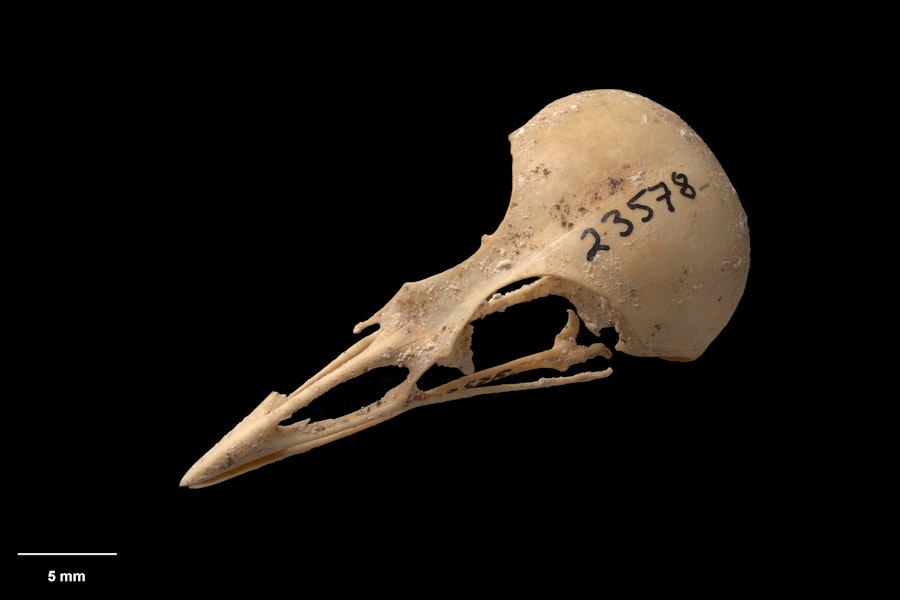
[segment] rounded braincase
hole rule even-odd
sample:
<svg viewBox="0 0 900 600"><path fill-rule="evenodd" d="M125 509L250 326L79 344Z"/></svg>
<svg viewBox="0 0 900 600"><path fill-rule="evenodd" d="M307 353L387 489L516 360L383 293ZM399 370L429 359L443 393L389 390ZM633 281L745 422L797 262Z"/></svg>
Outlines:
<svg viewBox="0 0 900 600"><path fill-rule="evenodd" d="M513 160L513 188L509 211L494 236L529 230L534 248L555 247L556 251L543 253L546 274L560 277L601 297L594 314L581 314L585 320L616 326L620 337L617 349L635 355L688 361L698 357L729 321L742 295L749 270L750 246L747 220L737 194L719 162L700 137L678 115L640 95L616 90L599 90L570 95L548 105L523 126L509 135ZM562 244L568 252L558 252Z"/></svg>

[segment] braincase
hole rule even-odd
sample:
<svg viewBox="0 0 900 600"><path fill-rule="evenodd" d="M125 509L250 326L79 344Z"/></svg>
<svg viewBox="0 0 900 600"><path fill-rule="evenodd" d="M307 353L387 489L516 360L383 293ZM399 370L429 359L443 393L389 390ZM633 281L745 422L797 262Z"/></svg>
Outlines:
<svg viewBox="0 0 900 600"><path fill-rule="evenodd" d="M749 230L738 196L714 155L696 133L673 112L639 95L613 89L573 94L550 104L509 136L513 158L513 186L511 204L503 225L510 230L533 228L531 243L538 247L557 247L560 252L544 253L542 269L595 294L595 315L581 315L616 326L620 336L618 350L636 355L691 360L699 356L730 319L743 292L749 267Z"/></svg>

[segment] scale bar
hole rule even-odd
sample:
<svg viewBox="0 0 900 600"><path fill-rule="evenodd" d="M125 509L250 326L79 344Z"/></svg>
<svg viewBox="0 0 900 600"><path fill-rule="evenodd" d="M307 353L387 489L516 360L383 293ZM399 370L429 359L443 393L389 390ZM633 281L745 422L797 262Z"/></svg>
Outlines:
<svg viewBox="0 0 900 600"><path fill-rule="evenodd" d="M89 553L67 552L47 552L31 553L21 552L16 554L19 556L117 556L117 553Z"/></svg>

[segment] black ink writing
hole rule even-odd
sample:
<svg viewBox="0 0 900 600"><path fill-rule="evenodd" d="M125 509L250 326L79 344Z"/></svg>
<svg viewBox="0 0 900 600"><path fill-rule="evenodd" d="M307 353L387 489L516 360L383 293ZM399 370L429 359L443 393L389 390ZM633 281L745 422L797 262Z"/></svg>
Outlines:
<svg viewBox="0 0 900 600"><path fill-rule="evenodd" d="M696 190L688 184L688 180L686 175L673 172L671 176L672 182L676 185L680 186L680 193L684 196L690 199L694 199L696 196Z"/></svg>
<svg viewBox="0 0 900 600"><path fill-rule="evenodd" d="M581 239L583 240L589 234L595 238L594 244L587 253L587 261L591 262L599 251L603 250L606 251L610 250L610 247L601 243L601 239L599 233L593 228L587 228L582 232Z"/></svg>
<svg viewBox="0 0 900 600"><path fill-rule="evenodd" d="M636 203L636 200L646 193L647 189L642 189L625 204L632 210L643 210L647 212L645 216L641 218L641 222L649 222L653 217L654 211L648 206Z"/></svg>
<svg viewBox="0 0 900 600"><path fill-rule="evenodd" d="M615 209L608 212L601 218L601 222L605 223L611 215L612 216L614 224L623 224L626 226L625 230L619 232L621 237L626 237L630 235L634 227L631 221L622 218L619 210ZM585 237L583 233L582 238Z"/></svg>
<svg viewBox="0 0 900 600"><path fill-rule="evenodd" d="M665 183L661 182L656 185L648 188L647 187L647 191L651 191L656 190L661 188L665 191L661 195L656 198L657 201L665 201L669 212L674 212L675 209L671 202L671 193L668 187Z"/></svg>
<svg viewBox="0 0 900 600"><path fill-rule="evenodd" d="M637 202L648 192L662 191L655 199L658 202L665 202L668 212L675 212L676 208L672 201L672 192L665 182L661 182L640 190L626 202L627 208L633 211L641 211L645 213L640 219L641 223L646 223L653 219L655 214L651 207ZM628 237L634 232L634 223L629 219L623 217L620 209L613 209L606 212L600 219L601 223L607 223L611 218L614 225L624 225L623 229L618 232L621 237ZM610 251L610 246L602 243L600 234L591 226L582 231L581 237L583 241L589 234L595 239L586 256L588 262L594 261L600 251ZM680 194L685 198L694 199L697 193L694 187L689 184L687 174L672 171L671 176L672 183L677 186ZM704 189L709 184L704 184L700 189Z"/></svg>
<svg viewBox="0 0 900 600"><path fill-rule="evenodd" d="M496 381L505 377L512 373L513 369L503 369L491 375L482 377L469 381L460 388L455 388L448 391L448 394L456 392L462 389L472 389Z"/></svg>

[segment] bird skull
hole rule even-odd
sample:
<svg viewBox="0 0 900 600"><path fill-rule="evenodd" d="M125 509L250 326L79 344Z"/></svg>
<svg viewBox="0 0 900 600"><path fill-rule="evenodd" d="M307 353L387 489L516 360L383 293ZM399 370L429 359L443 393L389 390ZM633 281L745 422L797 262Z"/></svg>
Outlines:
<svg viewBox="0 0 900 600"><path fill-rule="evenodd" d="M574 94L553 102L509 136L513 161L513 190L505 217L493 234L484 236L478 252L454 268L418 282L408 283L375 315L355 327L355 334L377 324L377 330L360 340L289 396L273 392L186 473L180 485L201 488L360 431L415 407L484 394L546 387L604 378L612 369L506 384L503 379L522 372L550 368L561 372L597 356L612 357L603 343L582 346L574 340L581 322L595 335L608 326L618 331L616 350L633 355L688 361L699 357L729 321L743 293L749 269L749 230L741 203L719 162L698 135L674 113L639 95L616 90L600 90ZM550 349L476 372L470 347L474 321L511 306L549 295L565 296L576 309ZM407 368L408 377L380 399L343 417L282 425L292 414L341 383L384 365ZM433 365L458 368L462 377L432 389L419 389L418 379ZM511 291L498 293L506 287L526 281Z"/></svg>

